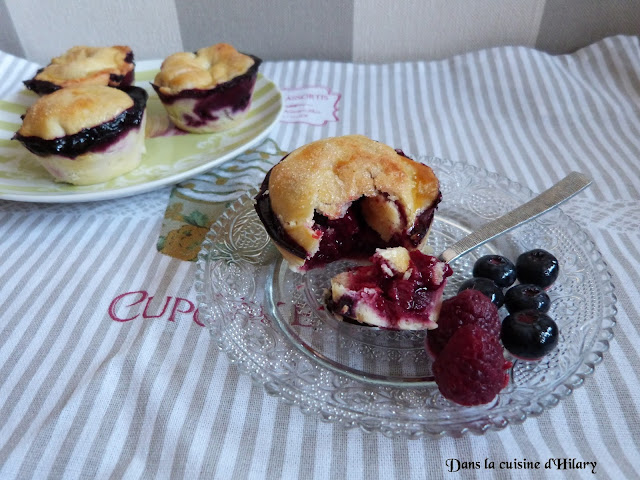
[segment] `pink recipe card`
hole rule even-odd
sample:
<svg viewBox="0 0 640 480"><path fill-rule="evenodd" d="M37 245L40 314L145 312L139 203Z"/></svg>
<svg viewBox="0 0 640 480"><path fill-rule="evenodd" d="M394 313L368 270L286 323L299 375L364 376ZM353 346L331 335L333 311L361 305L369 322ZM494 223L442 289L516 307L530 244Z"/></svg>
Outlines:
<svg viewBox="0 0 640 480"><path fill-rule="evenodd" d="M289 123L305 123L316 126L323 126L330 122L335 122L339 121L338 114L338 103L341 97L340 93L332 92L329 87L315 86L307 86L296 88L286 88L282 89L284 98L285 108L282 116L281 121Z"/></svg>

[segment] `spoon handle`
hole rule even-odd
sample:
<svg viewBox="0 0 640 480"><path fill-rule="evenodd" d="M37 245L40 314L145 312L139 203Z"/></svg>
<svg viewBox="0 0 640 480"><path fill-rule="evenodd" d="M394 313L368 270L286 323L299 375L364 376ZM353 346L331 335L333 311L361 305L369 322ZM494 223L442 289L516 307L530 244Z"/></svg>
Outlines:
<svg viewBox="0 0 640 480"><path fill-rule="evenodd" d="M582 173L573 172L550 188L534 198L504 215L486 224L479 229L463 238L449 247L440 254L439 258L446 262L450 262L467 253L473 249L547 212L575 195L590 185L592 181Z"/></svg>

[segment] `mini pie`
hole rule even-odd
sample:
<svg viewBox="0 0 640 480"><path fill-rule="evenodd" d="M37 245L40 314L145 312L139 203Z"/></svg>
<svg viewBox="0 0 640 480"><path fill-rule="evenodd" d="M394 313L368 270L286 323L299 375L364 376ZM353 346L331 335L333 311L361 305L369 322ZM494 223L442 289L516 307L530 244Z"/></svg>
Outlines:
<svg viewBox="0 0 640 480"><path fill-rule="evenodd" d="M173 123L178 127L191 133L205 133L221 131L230 128L243 118L249 109L261 59L254 56L242 54L229 44L222 43L201 49L194 53L188 52L175 53L164 60L152 84Z"/></svg>
<svg viewBox="0 0 640 480"><path fill-rule="evenodd" d="M61 88L85 85L102 85L116 87L125 87L133 84L135 67L133 51L127 46L98 47L75 46L60 56L52 59L49 65L39 70L32 79L24 81L25 87L41 95L48 94Z"/></svg>
<svg viewBox="0 0 640 480"><path fill-rule="evenodd" d="M376 250L371 260L371 265L357 267L339 274L331 279L331 298L327 303L328 308L338 319L355 321L362 324L396 330L420 330L436 328L447 277L451 275L452 271L448 264L416 250L409 251L403 247Z"/></svg>
<svg viewBox="0 0 640 480"><path fill-rule="evenodd" d="M25 113L22 126L13 137L26 147L57 181L81 185L101 183L128 172L137 167L145 150L144 138L145 130L147 93L144 89L134 86L120 89L104 86L91 85L85 86L64 88L39 98Z"/></svg>
<svg viewBox="0 0 640 480"><path fill-rule="evenodd" d="M301 272L343 258L368 258L379 248L403 246L409 249L423 249L436 209L441 199L438 180L430 167L410 159L400 151L360 135L350 135L316 141L295 150L285 157L268 172L256 197L256 210L269 235L292 269Z"/></svg>

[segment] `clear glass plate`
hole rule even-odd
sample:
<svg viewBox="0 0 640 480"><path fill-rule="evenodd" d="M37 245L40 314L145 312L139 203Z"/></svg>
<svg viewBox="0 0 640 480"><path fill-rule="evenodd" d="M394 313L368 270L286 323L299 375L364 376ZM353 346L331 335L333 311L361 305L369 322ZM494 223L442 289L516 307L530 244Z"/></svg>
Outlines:
<svg viewBox="0 0 640 480"><path fill-rule="evenodd" d="M606 263L587 234L558 208L453 262L454 275L450 278L444 297L454 295L460 282L471 276L472 263L480 256L493 251L514 259L520 253L533 248L544 248L555 254L561 262L561 275L549 291L553 303L549 314L557 321L561 334L556 351L537 362L514 361L509 384L491 404L465 408L442 398L431 376L431 363L423 348L424 332L395 332L338 322L326 310L323 303L331 276L346 265L339 263L301 275L291 272L271 243L253 209L253 191L233 203L208 234L198 260L196 283L200 312L215 339L231 361L272 394L300 407L304 413L319 415L323 420L382 433L390 437L455 436L502 428L543 412L582 384L607 351L615 323L615 296ZM434 251L438 253L459 238L533 197L531 190L498 175L473 167L433 158L428 161L440 179L443 196L429 239Z"/></svg>

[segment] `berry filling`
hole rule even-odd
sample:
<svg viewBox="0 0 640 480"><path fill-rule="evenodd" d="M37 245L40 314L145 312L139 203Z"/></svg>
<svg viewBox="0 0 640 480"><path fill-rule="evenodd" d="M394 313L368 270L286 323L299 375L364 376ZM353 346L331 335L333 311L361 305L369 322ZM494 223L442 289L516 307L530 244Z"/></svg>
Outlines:
<svg viewBox="0 0 640 480"><path fill-rule="evenodd" d="M423 329L434 328L440 309L442 295L447 278L453 273L449 265L432 256L426 255L416 250L410 251L400 247L378 250L371 259L372 265L356 267L338 275L332 279L332 298L328 302L329 310L339 316L369 325L392 329Z"/></svg>
<svg viewBox="0 0 640 480"><path fill-rule="evenodd" d="M126 74L124 75L110 74L110 79L109 86L113 86L118 88L122 88L130 86L134 83L135 79L135 71L131 70Z"/></svg>
<svg viewBox="0 0 640 480"><path fill-rule="evenodd" d="M50 81L40 80L34 78L29 80L23 81L26 88L40 95L44 95L52 93L62 87ZM37 70L36 75L43 71L44 67Z"/></svg>
<svg viewBox="0 0 640 480"><path fill-rule="evenodd" d="M306 262L305 266L309 269L323 266L344 256L351 258L368 258L373 252L376 246L382 247L384 243L378 234L369 227L364 221L357 201L347 211L344 216L338 219L332 220L316 212L314 216L314 229L321 240L317 253Z"/></svg>
<svg viewBox="0 0 640 480"><path fill-rule="evenodd" d="M139 128L143 120L148 94L144 89L137 87L128 87L121 89L132 98L134 104L113 119L96 126L83 129L77 133L53 139L45 139L35 136L24 136L16 133L13 138L19 141L32 153L39 156L57 155L73 159L88 152L104 152L131 129Z"/></svg>

